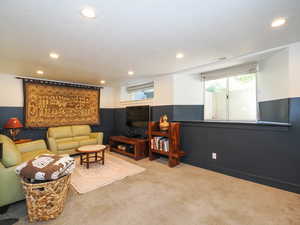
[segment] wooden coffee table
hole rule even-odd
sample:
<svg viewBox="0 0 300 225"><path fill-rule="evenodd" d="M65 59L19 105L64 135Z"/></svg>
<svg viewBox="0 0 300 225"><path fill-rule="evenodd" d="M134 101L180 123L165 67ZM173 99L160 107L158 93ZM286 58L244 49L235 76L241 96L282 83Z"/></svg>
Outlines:
<svg viewBox="0 0 300 225"><path fill-rule="evenodd" d="M86 163L87 170L89 167L90 163L102 162L102 165L104 165L105 157L105 150L108 149L108 146L102 145L88 145L80 147L76 150L80 153L80 165L83 165L83 163ZM98 153L101 153L101 155L98 155Z"/></svg>

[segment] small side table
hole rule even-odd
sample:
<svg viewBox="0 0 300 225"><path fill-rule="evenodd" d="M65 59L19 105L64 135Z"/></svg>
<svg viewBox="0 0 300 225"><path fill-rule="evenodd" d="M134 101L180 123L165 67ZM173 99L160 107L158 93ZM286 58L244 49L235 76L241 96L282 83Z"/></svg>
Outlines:
<svg viewBox="0 0 300 225"><path fill-rule="evenodd" d="M14 143L17 144L27 143L32 141L32 139L18 139L20 140L15 140Z"/></svg>
<svg viewBox="0 0 300 225"><path fill-rule="evenodd" d="M87 170L89 168L90 163L102 162L102 165L104 165L105 157L105 150L108 149L108 146L102 145L87 145L85 146L80 147L76 150L80 153L80 165L83 165L83 163L86 163ZM98 155L98 153L101 153L101 155Z"/></svg>

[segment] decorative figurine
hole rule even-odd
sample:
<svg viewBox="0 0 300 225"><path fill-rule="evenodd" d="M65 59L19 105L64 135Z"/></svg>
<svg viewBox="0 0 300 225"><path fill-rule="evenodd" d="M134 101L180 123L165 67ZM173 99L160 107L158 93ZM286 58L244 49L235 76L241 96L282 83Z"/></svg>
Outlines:
<svg viewBox="0 0 300 225"><path fill-rule="evenodd" d="M165 131L167 131L168 130L170 125L168 121L168 118L166 114L162 115L160 118L160 122L159 124L160 130Z"/></svg>

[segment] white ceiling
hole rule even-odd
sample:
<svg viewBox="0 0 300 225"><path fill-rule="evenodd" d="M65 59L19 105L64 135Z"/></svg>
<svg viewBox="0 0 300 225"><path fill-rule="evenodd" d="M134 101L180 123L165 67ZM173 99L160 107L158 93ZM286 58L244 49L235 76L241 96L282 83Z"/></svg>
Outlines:
<svg viewBox="0 0 300 225"><path fill-rule="evenodd" d="M174 72L208 63L216 58L223 57L230 58L295 42L300 40L300 0L211 0L207 1L195 0L93 0L1 0L0 7L0 73L5 73L85 83L98 84L101 79L111 82L128 78L127 70L134 70L136 78L144 76L152 76ZM94 7L97 13L97 19L87 19L80 16L80 9L87 5ZM273 19L280 16L288 17L288 25L278 29L270 29L270 24ZM48 54L52 51L59 53L61 57L57 60L50 59ZM185 58L179 60L175 58L177 52L185 53ZM37 68L46 71L43 76L34 75Z"/></svg>

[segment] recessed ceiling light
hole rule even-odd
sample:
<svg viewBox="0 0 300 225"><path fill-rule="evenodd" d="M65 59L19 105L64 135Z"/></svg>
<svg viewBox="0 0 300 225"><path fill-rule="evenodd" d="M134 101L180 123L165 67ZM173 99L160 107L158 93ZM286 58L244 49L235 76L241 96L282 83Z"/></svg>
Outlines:
<svg viewBox="0 0 300 225"><path fill-rule="evenodd" d="M101 80L100 83L101 84L105 84L107 82L105 80Z"/></svg>
<svg viewBox="0 0 300 225"><path fill-rule="evenodd" d="M55 53L56 52L51 52L49 55L50 57L54 59L58 59L59 58L59 54Z"/></svg>
<svg viewBox="0 0 300 225"><path fill-rule="evenodd" d="M91 18L96 18L96 14L94 9L91 7L84 7L81 11L81 15L84 17L89 18L93 19Z"/></svg>
<svg viewBox="0 0 300 225"><path fill-rule="evenodd" d="M44 73L45 72L41 70L37 70L36 73L40 75L43 75Z"/></svg>
<svg viewBox="0 0 300 225"><path fill-rule="evenodd" d="M128 71L128 75L132 76L133 74L134 76L134 71Z"/></svg>
<svg viewBox="0 0 300 225"><path fill-rule="evenodd" d="M177 58L179 59L184 58L184 54L182 53L177 53L176 55L176 59Z"/></svg>
<svg viewBox="0 0 300 225"><path fill-rule="evenodd" d="M271 24L272 27L274 28L282 26L286 24L286 18L282 17L280 18L274 19Z"/></svg>

